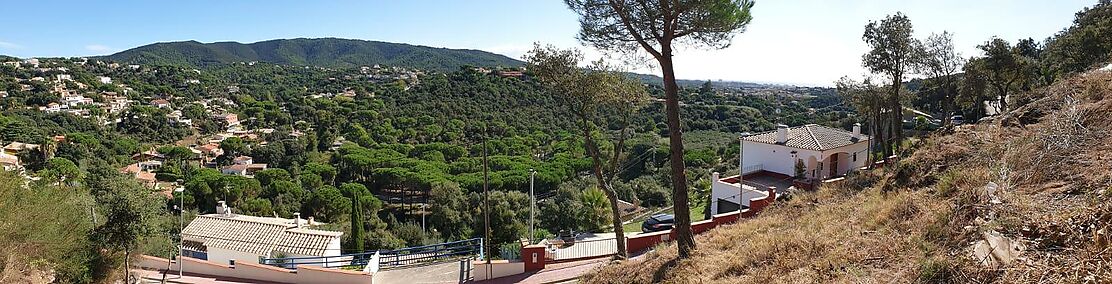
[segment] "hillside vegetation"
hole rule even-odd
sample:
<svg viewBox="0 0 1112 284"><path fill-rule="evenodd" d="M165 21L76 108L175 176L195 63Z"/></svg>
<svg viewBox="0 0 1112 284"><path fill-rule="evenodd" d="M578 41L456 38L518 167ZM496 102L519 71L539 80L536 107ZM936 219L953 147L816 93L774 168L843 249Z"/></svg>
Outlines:
<svg viewBox="0 0 1112 284"><path fill-rule="evenodd" d="M520 61L501 55L478 50L450 49L395 43L333 38L317 38L313 39L299 38L297 39L279 39L246 44L235 42L202 43L195 41L156 43L127 50L103 57L107 60L139 64L164 65L179 65L201 67L238 62L250 62L255 61L287 65L329 67L343 68L375 65L400 66L428 70L449 71L456 70L465 65L495 67L514 67L524 65Z"/></svg>
<svg viewBox="0 0 1112 284"><path fill-rule="evenodd" d="M1102 282L1112 279L1112 256L1109 252L1109 234L1112 229L1112 172L1107 166L1112 147L1106 138L1112 129L1112 117L1104 115L1112 111L1112 72L1096 71L1072 77L1026 94L1017 100L1029 102L991 121L963 127L911 142L906 158L890 167L857 174L841 184L827 185L815 192L805 193L788 202L779 202L757 217L711 231L696 238L699 246L690 259L678 260L672 243L634 260L604 267L582 278L586 283L736 283L827 283L918 282L941 283L1069 283ZM1010 248L1000 248L1019 257L1011 259L997 255L973 257L973 244L991 235L1000 236L1013 242ZM993 195L985 189L990 182L1000 185Z"/></svg>

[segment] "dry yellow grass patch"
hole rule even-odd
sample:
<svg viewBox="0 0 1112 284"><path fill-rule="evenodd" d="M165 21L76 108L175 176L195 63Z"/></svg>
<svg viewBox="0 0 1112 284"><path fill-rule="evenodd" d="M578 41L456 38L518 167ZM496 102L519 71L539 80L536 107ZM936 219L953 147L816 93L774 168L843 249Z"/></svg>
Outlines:
<svg viewBox="0 0 1112 284"><path fill-rule="evenodd" d="M937 216L949 210L945 203L933 201L925 193L907 192L883 192L871 189L857 194L847 193L844 188L828 187L817 192L804 194L789 202L777 204L757 218L713 230L697 238L698 248L690 259L675 262L675 246L662 247L639 260L608 266L582 279L588 283L791 283L869 282L884 279L916 279L919 272L918 264L938 251L937 247L921 237L938 220Z"/></svg>

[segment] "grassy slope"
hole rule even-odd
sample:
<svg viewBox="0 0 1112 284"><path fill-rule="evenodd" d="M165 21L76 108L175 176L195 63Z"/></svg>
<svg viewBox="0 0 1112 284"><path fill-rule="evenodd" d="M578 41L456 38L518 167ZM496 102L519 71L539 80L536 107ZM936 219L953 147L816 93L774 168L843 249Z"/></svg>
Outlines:
<svg viewBox="0 0 1112 284"><path fill-rule="evenodd" d="M845 184L828 186L816 192L802 194L792 201L778 203L757 218L713 230L695 238L699 246L690 259L677 262L674 244L663 245L642 258L600 268L582 279L587 283L722 283L929 282L933 283L1012 282L1072 283L1112 279L1112 251L1109 247L1109 232L1112 228L1112 171L1107 167L1112 146L1108 141L1112 126L1112 73L1091 73L1018 97L1014 100L1029 102L995 121L965 128L912 143L914 150L896 166L853 177ZM989 229L1019 240L1028 248L1019 261L1000 267L984 267L969 257L968 246ZM991 205L983 189L990 180L1002 185L1001 204Z"/></svg>

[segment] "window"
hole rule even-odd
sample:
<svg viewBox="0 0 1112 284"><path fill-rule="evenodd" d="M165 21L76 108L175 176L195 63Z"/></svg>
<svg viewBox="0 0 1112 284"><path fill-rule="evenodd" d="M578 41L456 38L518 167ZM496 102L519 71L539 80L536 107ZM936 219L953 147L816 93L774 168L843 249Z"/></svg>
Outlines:
<svg viewBox="0 0 1112 284"><path fill-rule="evenodd" d="M852 160L854 162L858 161L857 160L857 153L855 153L857 152L853 153Z"/></svg>

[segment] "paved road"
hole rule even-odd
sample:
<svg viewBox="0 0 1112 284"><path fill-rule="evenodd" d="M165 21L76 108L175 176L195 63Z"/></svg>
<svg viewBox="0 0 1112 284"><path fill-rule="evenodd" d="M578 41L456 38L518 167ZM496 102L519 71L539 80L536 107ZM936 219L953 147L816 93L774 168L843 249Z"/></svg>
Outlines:
<svg viewBox="0 0 1112 284"><path fill-rule="evenodd" d="M555 283L575 283L580 276L595 268L603 265L607 263L610 259L595 259L593 260L588 260L557 264L548 266L544 269L536 272L516 275L493 279L485 281L475 282L486 284L498 284L521 283L532 284Z"/></svg>
<svg viewBox="0 0 1112 284"><path fill-rule="evenodd" d="M373 282L376 284L394 284L411 283L418 284L441 283L457 283L459 276L459 261L450 261L450 262L400 269L383 270L374 274Z"/></svg>

